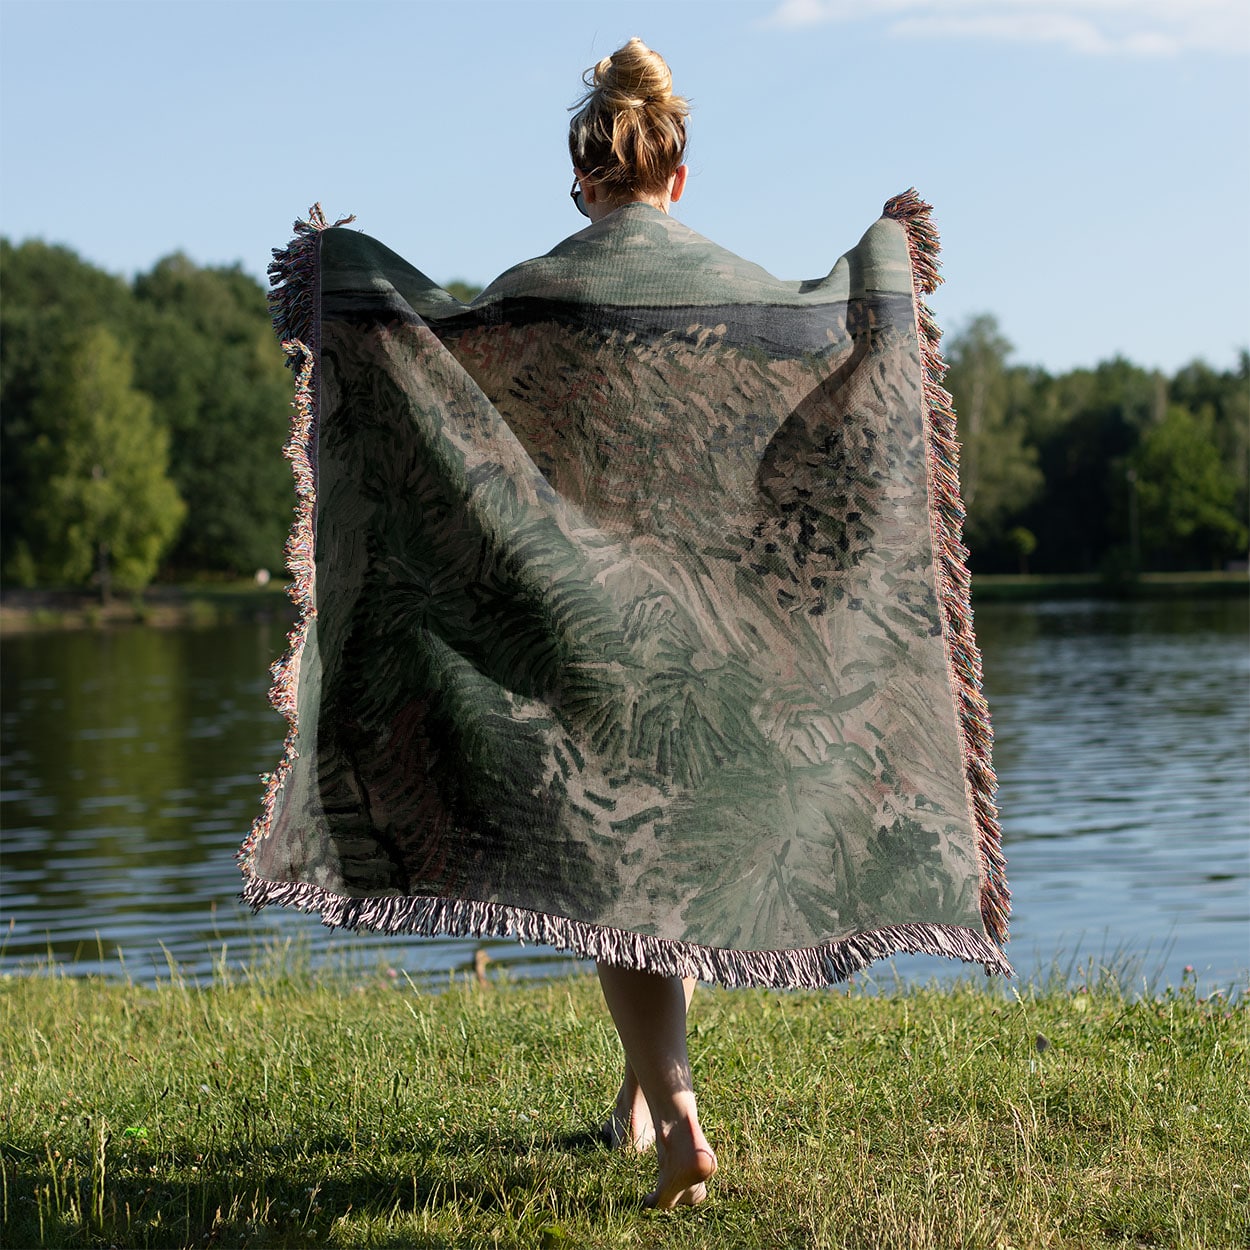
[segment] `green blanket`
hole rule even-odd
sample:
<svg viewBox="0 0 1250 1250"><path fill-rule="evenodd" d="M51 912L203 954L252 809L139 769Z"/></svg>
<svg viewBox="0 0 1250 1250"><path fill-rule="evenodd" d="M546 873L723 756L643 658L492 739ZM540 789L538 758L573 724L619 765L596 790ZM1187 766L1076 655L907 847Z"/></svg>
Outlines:
<svg viewBox="0 0 1250 1250"><path fill-rule="evenodd" d="M932 322L920 298L936 283L936 240L925 205L908 191L821 280L782 283L646 204L631 204L502 276L466 306L374 239L312 215L274 265L276 323L299 374L292 456L301 506L288 552L302 617L275 675L274 702L291 720L287 748L241 856L247 902L314 909L328 925L401 932L513 936L619 964L730 984L823 985L895 951L955 956L1003 973L1008 902L993 794L990 736L969 609L953 422Z"/></svg>

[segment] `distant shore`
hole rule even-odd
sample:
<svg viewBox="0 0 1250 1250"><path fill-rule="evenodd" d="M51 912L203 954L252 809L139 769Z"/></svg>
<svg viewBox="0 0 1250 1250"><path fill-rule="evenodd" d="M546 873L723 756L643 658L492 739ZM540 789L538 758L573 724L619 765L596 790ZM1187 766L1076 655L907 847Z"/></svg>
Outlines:
<svg viewBox="0 0 1250 1250"><path fill-rule="evenodd" d="M102 604L98 595L83 590L0 588L0 636L68 630L95 629L140 625L162 628L197 627L274 619L294 622L296 610L286 593L286 584L276 579L263 586L249 581L155 585L138 595L116 594L108 605Z"/></svg>
<svg viewBox="0 0 1250 1250"><path fill-rule="evenodd" d="M1244 597L1250 594L1250 575L1245 571L1215 571L1209 572L1147 573L1131 579L1110 580L1096 574L1044 575L976 575L973 579L973 603L1070 599L1143 600L1225 597Z"/></svg>
<svg viewBox="0 0 1250 1250"><path fill-rule="evenodd" d="M0 588L0 636L45 632L141 625L161 628L196 627L274 619L294 621L295 611L282 582L272 581L262 586L250 581L156 585L139 595L118 595L106 606L91 592L77 590ZM1071 599L1172 599L1245 596L1250 594L1250 577L1244 572L1147 573L1135 579L1112 582L1095 575L978 575L973 580L973 604Z"/></svg>

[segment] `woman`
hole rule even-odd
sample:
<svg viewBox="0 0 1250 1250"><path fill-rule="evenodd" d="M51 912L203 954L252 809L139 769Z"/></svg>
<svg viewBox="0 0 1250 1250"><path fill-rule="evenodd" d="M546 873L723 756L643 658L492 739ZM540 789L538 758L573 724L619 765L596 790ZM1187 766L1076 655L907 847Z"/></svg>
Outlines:
<svg viewBox="0 0 1250 1250"><path fill-rule="evenodd" d="M728 985L825 986L896 950L963 958L1005 974L1006 907L989 740L961 546L953 415L937 382L936 332L916 296L936 282L927 206L905 193L823 279L784 283L697 235L667 215L684 188L685 108L660 57L634 40L598 64L569 130L577 200L592 223L547 254L509 270L466 307L377 241L314 218L274 264L276 323L300 371L292 455L301 503L289 553L303 618L275 680L274 701L293 721L287 750L242 855L246 900L316 909L326 924L404 932L513 936L593 958L626 1055L625 1076L604 1135L623 1148L656 1147L660 1174L647 1202L661 1208L700 1203L717 1160L700 1126L686 1048L685 1017L696 978Z"/></svg>
<svg viewBox="0 0 1250 1250"><path fill-rule="evenodd" d="M706 1196L706 1185L718 1164L700 1126L687 1052L686 1015L696 982L693 978L665 977L598 962L598 975L626 1055L624 1080L603 1135L610 1144L641 1150L656 1145L660 1179L646 1203L662 1208L700 1203ZM648 203L666 214L684 192L687 102L673 93L671 72L663 58L636 38L588 71L588 90L570 125L569 146L575 173L574 200L594 224L628 203Z"/></svg>

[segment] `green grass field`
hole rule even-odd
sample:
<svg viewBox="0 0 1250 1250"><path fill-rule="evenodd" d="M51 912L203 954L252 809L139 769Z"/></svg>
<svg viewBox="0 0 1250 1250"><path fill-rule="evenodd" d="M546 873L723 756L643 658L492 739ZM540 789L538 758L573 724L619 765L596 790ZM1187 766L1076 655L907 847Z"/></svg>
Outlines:
<svg viewBox="0 0 1250 1250"><path fill-rule="evenodd" d="M313 974L276 963L195 988L174 980L155 989L49 975L0 980L0 1121L4 1246L642 1247L1242 1247L1250 1245L1250 1072L1246 997L1199 999L1191 984L1134 1000L1113 983L1019 990L969 982L952 989L794 993L700 990L691 1011L691 1048L704 1119L722 1164L704 1207L664 1214L639 1209L655 1162L607 1151L593 1139L619 1081L616 1041L593 979L420 990L385 973Z"/></svg>

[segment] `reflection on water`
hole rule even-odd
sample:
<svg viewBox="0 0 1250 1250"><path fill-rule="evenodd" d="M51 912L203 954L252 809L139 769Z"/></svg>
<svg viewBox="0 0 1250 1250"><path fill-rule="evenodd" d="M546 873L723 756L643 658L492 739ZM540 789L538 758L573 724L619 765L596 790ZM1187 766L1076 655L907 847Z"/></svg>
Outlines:
<svg viewBox="0 0 1250 1250"><path fill-rule="evenodd" d="M5 969L49 953L83 971L118 972L120 951L129 974L140 981L167 974L170 963L201 975L221 956L247 958L270 940L295 934L311 939L319 956L360 948L365 939L342 934L331 941L315 919L271 908L255 918L235 901L241 882L233 856L256 811L262 770L273 767L281 748L283 724L266 704L267 668L285 644L280 624L259 624L210 630L132 630L19 637L4 644L2 716L3 789L3 871L0 880L0 919L12 924L0 963ZM409 970L447 969L471 957L461 942L405 942L389 954ZM536 957L500 942L503 951L524 970Z"/></svg>
<svg viewBox="0 0 1250 1250"><path fill-rule="evenodd" d="M169 963L203 976L217 959L245 959L274 938L305 937L320 958L348 952L418 973L469 966L477 942L326 934L314 919L276 908L252 917L234 901L240 883L233 856L258 804L260 772L273 766L281 748L282 724L264 701L268 665L284 645L280 624L259 624L204 630L52 634L6 640L2 679L3 861L0 865L0 917L9 930L0 965L9 971L50 954L82 971L119 972L119 953L136 981L166 975ZM1250 696L1246 601L1213 600L1190 603L986 605L977 618L997 736L996 758L1015 911L1011 957L1024 975L1099 952L1142 957L1175 982L1184 963L1226 986L1250 968ZM491 941L491 954L518 976L568 968L566 957ZM904 975L933 976L945 961L898 960Z"/></svg>
<svg viewBox="0 0 1250 1250"><path fill-rule="evenodd" d="M1247 601L1203 600L1191 602L1051 604L985 608L976 617L986 659L987 691L995 719L1000 795L1016 909L1012 953L1023 967L1059 952L1172 952L1166 967L1173 981L1186 963L1225 985L1250 967L1250 656Z"/></svg>

